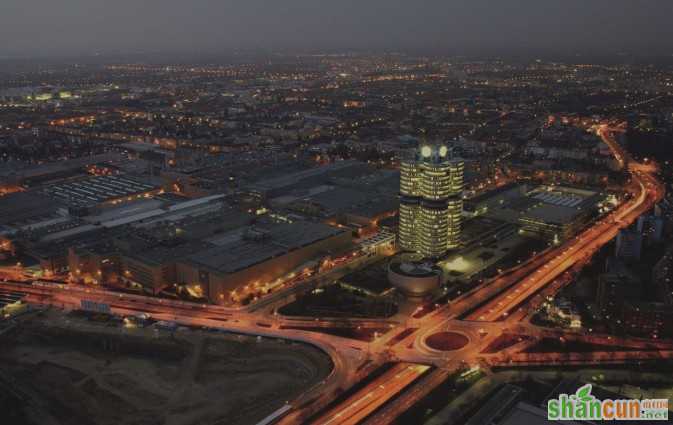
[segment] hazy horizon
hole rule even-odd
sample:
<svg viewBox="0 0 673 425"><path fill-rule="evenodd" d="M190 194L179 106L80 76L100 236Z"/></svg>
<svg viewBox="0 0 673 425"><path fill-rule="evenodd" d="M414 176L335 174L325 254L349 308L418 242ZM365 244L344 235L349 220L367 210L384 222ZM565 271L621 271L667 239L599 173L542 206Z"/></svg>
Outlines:
<svg viewBox="0 0 673 425"><path fill-rule="evenodd" d="M274 2L255 0L200 0L185 2L175 0L147 1L63 0L55 3L42 0L4 0L0 15L0 56L25 57L37 56L88 55L98 52L215 52L236 49L288 49L311 50L347 49L415 49L482 52L502 50L587 51L609 54L624 52L644 54L673 54L673 2L666 0L618 0L566 1L512 0L505 2L454 0L413 2L408 0L384 0L324 2L305 0Z"/></svg>

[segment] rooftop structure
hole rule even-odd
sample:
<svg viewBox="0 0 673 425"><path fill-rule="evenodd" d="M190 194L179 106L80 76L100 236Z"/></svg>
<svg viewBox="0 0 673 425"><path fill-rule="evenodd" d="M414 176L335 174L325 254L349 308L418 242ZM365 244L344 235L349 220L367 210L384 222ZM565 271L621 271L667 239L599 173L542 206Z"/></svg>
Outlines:
<svg viewBox="0 0 673 425"><path fill-rule="evenodd" d="M527 192L508 198L503 198L502 202L492 203L485 212L486 216L519 225L523 233L558 243L574 235L587 221L590 216L598 210L598 206L604 198L603 194L592 190L572 187L558 186L538 186Z"/></svg>
<svg viewBox="0 0 673 425"><path fill-rule="evenodd" d="M306 170L302 170L269 179L260 180L249 186L251 190L265 197L282 195L285 190L301 183L309 181L315 183L316 179L325 178L328 173L354 166L358 163L354 161L342 161L324 166L311 168Z"/></svg>
<svg viewBox="0 0 673 425"><path fill-rule="evenodd" d="M235 236L233 240L225 241L212 248L189 257L189 261L212 270L225 273L233 273L270 259L290 253L319 241L345 233L344 230L318 223L302 222L295 223L249 227Z"/></svg>
<svg viewBox="0 0 673 425"><path fill-rule="evenodd" d="M264 223L246 228L242 231L233 231L219 240L211 240L216 246L186 257L178 266L178 279L188 284L198 284L214 303L231 299L239 288L260 288L310 261L339 254L352 247L352 237L351 232L319 223L307 222L295 222L280 224Z"/></svg>
<svg viewBox="0 0 673 425"><path fill-rule="evenodd" d="M106 176L97 176L51 185L41 189L41 192L73 208L91 208L105 203L114 204L140 198L144 196L148 197L153 193L159 192L159 186L126 176L118 175L108 175Z"/></svg>
<svg viewBox="0 0 673 425"><path fill-rule="evenodd" d="M56 218L63 215L62 210L64 205L38 192L19 192L6 195L0 198L0 231L4 225L8 231L11 227L17 229L26 226L48 219Z"/></svg>

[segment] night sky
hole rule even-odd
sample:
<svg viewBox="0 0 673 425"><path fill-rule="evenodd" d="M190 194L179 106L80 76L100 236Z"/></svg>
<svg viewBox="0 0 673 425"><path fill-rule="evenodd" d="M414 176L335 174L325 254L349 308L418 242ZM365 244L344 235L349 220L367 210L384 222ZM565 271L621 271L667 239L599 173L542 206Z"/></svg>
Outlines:
<svg viewBox="0 0 673 425"><path fill-rule="evenodd" d="M60 54L142 50L179 51L194 49L211 50L243 48L331 49L409 48L490 50L502 48L560 50L585 49L673 54L673 0L337 0L0 0L0 55Z"/></svg>

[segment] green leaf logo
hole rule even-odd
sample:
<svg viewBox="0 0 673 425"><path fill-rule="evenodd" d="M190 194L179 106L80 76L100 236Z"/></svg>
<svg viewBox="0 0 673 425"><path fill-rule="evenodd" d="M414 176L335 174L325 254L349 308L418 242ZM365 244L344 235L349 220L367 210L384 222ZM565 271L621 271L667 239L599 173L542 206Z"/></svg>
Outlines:
<svg viewBox="0 0 673 425"><path fill-rule="evenodd" d="M593 399L593 397L591 394L592 385L590 384L586 384L578 389L575 394L577 398L583 401L589 401Z"/></svg>

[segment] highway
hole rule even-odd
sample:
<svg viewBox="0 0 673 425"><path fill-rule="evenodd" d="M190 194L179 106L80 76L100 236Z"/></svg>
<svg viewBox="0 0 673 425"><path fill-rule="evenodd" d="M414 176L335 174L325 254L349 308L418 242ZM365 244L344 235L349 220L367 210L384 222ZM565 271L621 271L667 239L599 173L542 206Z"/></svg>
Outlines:
<svg viewBox="0 0 673 425"><path fill-rule="evenodd" d="M356 425L391 398L428 371L429 366L409 363L398 363L389 370L368 384L363 388L316 420L311 424L318 425Z"/></svg>
<svg viewBox="0 0 673 425"><path fill-rule="evenodd" d="M384 425L389 424L396 418L430 393L434 389L448 378L454 370L448 369L435 369L429 372L414 383L393 402L386 405L365 421L363 425Z"/></svg>

